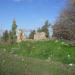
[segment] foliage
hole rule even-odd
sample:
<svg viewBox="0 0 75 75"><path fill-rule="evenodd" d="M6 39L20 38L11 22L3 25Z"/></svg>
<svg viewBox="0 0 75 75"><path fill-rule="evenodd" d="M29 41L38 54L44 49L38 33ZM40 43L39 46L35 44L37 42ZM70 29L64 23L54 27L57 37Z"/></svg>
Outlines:
<svg viewBox="0 0 75 75"><path fill-rule="evenodd" d="M32 31L31 32L29 36L29 39L34 39L35 30L34 30Z"/></svg>
<svg viewBox="0 0 75 75"><path fill-rule="evenodd" d="M51 60L58 61L63 63L68 64L72 63L75 64L75 47L70 46L69 44L63 41L25 41L27 42L23 42L18 44L14 44L6 46L1 45L0 48L0 49L4 49L5 48L7 52L11 53L12 54L16 54L22 56L26 56L35 58L44 59L44 60L48 59L49 56ZM68 56L69 55L72 57L68 58Z"/></svg>
<svg viewBox="0 0 75 75"><path fill-rule="evenodd" d="M17 27L15 19L14 21L13 19L12 30L8 31L7 30L4 32L2 37L0 38L4 40L1 42L5 42L14 43L16 42L16 37L17 39L16 35L16 31Z"/></svg>
<svg viewBox="0 0 75 75"><path fill-rule="evenodd" d="M13 20L12 29L11 33L13 34L9 37L13 37L12 38L13 43L16 42L16 31L17 27L16 22L17 21Z"/></svg>
<svg viewBox="0 0 75 75"><path fill-rule="evenodd" d="M5 30L5 32L3 34L2 39L6 42L7 42L9 38L9 34L7 30Z"/></svg>
<svg viewBox="0 0 75 75"><path fill-rule="evenodd" d="M45 21L44 25L36 31L39 32L45 32L46 33L46 37L49 38L49 27L50 25L48 21L49 20Z"/></svg>
<svg viewBox="0 0 75 75"><path fill-rule="evenodd" d="M9 40L12 45L13 42L13 35L12 31L9 31Z"/></svg>
<svg viewBox="0 0 75 75"><path fill-rule="evenodd" d="M59 17L57 22L55 24L53 28L53 36L54 36L60 39L63 38L61 39L71 40L75 40L75 1L73 0L69 0L69 3L67 7L66 6L66 10L65 8L60 15L60 17Z"/></svg>
<svg viewBox="0 0 75 75"><path fill-rule="evenodd" d="M75 75L75 64L74 66L75 62L75 47L69 47L69 46L66 42L59 40L61 41L57 40L53 40L55 41L28 41L17 44L11 44L7 46L5 45L0 45L0 75L38 75L36 74L41 75ZM72 64L74 65L71 65Z"/></svg>
<svg viewBox="0 0 75 75"><path fill-rule="evenodd" d="M29 57L19 56L15 54L11 54L3 51L4 50L0 50L0 75L68 75L66 74L70 75L74 75L75 74L75 70L75 69L72 68L75 68L73 67L68 67L61 63L52 61L49 62L44 60L37 59ZM72 69L73 71L74 70L74 71L73 73Z"/></svg>

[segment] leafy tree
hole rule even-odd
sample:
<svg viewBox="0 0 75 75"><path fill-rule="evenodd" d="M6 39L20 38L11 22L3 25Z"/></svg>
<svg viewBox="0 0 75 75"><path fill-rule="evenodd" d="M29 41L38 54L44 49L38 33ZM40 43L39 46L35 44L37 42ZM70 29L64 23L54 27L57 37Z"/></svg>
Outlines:
<svg viewBox="0 0 75 75"><path fill-rule="evenodd" d="M34 39L35 30L31 31L31 32L29 36L30 39Z"/></svg>

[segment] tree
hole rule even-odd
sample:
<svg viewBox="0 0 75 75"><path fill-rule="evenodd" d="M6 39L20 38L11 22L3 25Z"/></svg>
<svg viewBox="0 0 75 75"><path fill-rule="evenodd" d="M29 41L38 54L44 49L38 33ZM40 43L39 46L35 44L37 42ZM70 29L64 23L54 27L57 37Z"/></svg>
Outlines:
<svg viewBox="0 0 75 75"><path fill-rule="evenodd" d="M38 27L37 32L42 32L42 30L43 29L39 28Z"/></svg>
<svg viewBox="0 0 75 75"><path fill-rule="evenodd" d="M13 42L13 35L12 31L9 31L9 40L12 45Z"/></svg>
<svg viewBox="0 0 75 75"><path fill-rule="evenodd" d="M29 36L30 39L34 39L35 30L31 31L31 32Z"/></svg>
<svg viewBox="0 0 75 75"><path fill-rule="evenodd" d="M6 42L9 40L9 34L7 30L5 30L5 33L4 31L2 39Z"/></svg>
<svg viewBox="0 0 75 75"><path fill-rule="evenodd" d="M49 20L47 20L42 28L42 31L46 33L46 37L49 38L49 29L48 29L50 25L48 21Z"/></svg>
<svg viewBox="0 0 75 75"><path fill-rule="evenodd" d="M53 28L53 36L54 36L60 39L62 36L62 39L73 40L75 40L75 0L69 0L69 3L67 7L66 6L66 10L65 8L60 15L60 17L59 17L57 22L55 24ZM65 37L66 35L66 39ZM61 36L60 37L60 35L61 35Z"/></svg>
<svg viewBox="0 0 75 75"><path fill-rule="evenodd" d="M11 35L13 43L16 42L16 37L17 39L16 35L16 31L17 27L16 22L17 21L13 20L12 29L11 33L12 32L11 34L13 35Z"/></svg>
<svg viewBox="0 0 75 75"><path fill-rule="evenodd" d="M49 38L49 27L50 25L48 21L49 20L45 21L44 25L36 31L39 32L45 32L46 33L46 37Z"/></svg>

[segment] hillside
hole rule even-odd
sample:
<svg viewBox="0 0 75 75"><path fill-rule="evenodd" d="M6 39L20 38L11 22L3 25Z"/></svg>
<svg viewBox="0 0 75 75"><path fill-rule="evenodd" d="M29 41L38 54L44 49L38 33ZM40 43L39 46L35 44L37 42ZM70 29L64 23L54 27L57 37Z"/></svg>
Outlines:
<svg viewBox="0 0 75 75"><path fill-rule="evenodd" d="M66 64L71 64L69 63L75 64L75 47L70 46L66 43L65 42L56 40L57 41L27 41L20 43L12 45L7 45L3 46L5 45L0 45L0 49L4 49L3 50L12 54L16 54L21 56L25 56L37 58L43 59L47 60L46 59L56 60L54 61L59 61Z"/></svg>
<svg viewBox="0 0 75 75"><path fill-rule="evenodd" d="M0 75L74 75L75 73L75 47L71 47L66 43L65 42L56 40L57 41L52 41L48 40L50 41L27 41L20 43L12 45L0 45Z"/></svg>

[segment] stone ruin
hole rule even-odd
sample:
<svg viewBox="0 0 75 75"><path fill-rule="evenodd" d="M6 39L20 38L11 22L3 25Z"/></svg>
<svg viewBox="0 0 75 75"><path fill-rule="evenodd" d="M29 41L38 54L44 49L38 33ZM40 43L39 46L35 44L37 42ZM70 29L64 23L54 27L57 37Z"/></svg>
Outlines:
<svg viewBox="0 0 75 75"><path fill-rule="evenodd" d="M34 40L46 40L47 38L46 37L46 33L44 32L36 32L38 33L34 34Z"/></svg>
<svg viewBox="0 0 75 75"><path fill-rule="evenodd" d="M17 37L17 42L25 41L26 37L24 31L21 29L20 29L16 31Z"/></svg>
<svg viewBox="0 0 75 75"><path fill-rule="evenodd" d="M21 42L26 40L30 40L31 39L27 39L27 38L24 31L22 29L18 29L16 32L17 38L17 42ZM34 35L34 39L32 40L46 40L47 38L46 37L46 33L44 32L36 32Z"/></svg>

